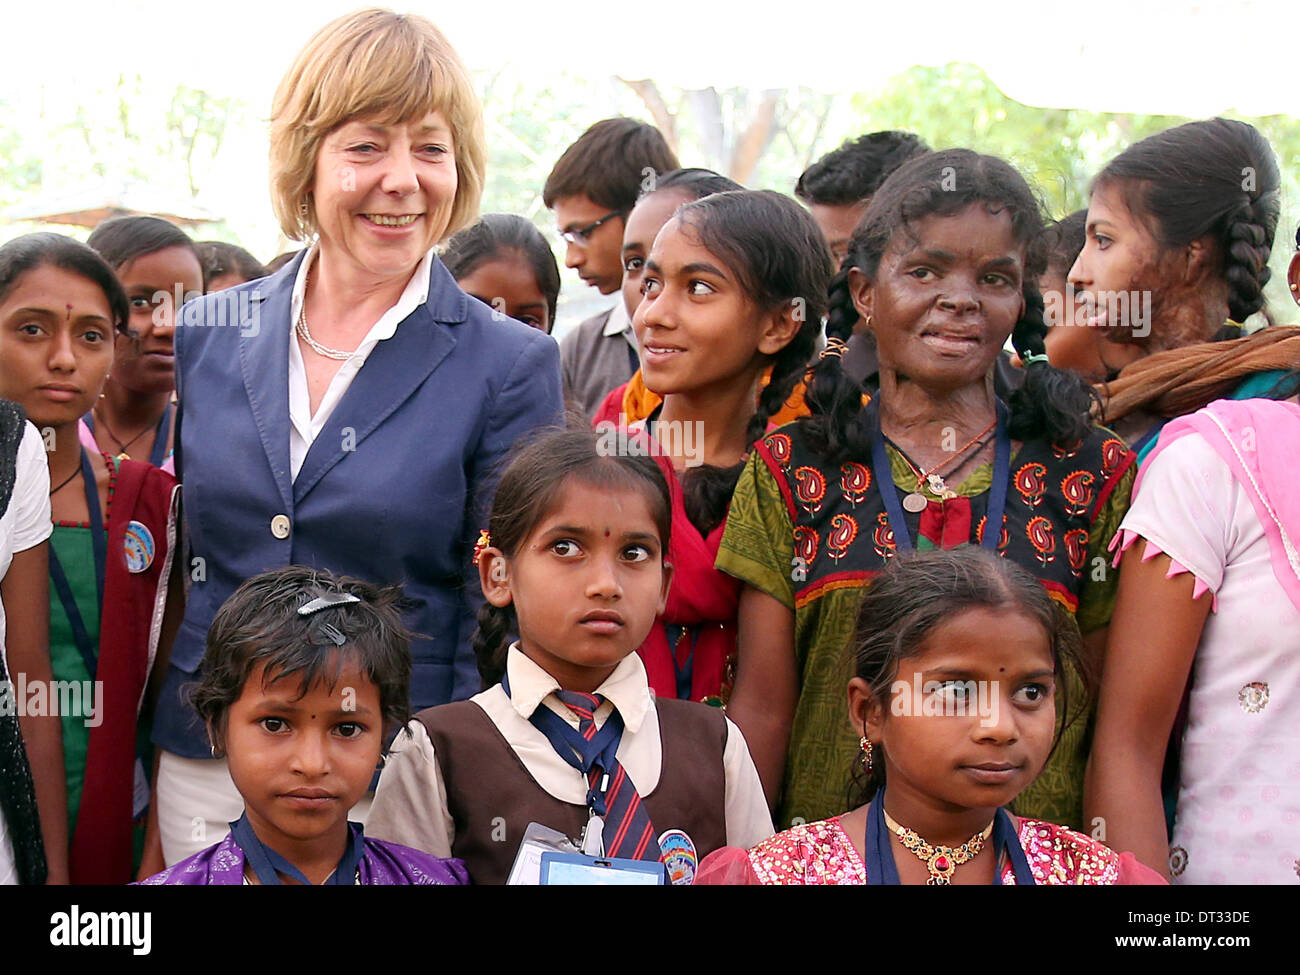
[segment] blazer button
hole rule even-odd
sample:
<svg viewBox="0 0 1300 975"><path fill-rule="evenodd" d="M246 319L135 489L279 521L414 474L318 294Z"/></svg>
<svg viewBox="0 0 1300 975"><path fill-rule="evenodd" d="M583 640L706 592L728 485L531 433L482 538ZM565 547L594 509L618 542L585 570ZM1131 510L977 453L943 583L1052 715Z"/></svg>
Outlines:
<svg viewBox="0 0 1300 975"><path fill-rule="evenodd" d="M270 526L271 534L277 539L282 540L288 538L290 534L291 525L290 520L286 514L277 514L271 519Z"/></svg>

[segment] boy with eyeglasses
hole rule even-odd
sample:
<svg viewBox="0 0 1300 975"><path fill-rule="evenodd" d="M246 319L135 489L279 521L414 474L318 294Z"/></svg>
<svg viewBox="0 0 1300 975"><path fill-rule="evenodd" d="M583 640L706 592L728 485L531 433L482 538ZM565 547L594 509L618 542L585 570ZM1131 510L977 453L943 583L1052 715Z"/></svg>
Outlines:
<svg viewBox="0 0 1300 975"><path fill-rule="evenodd" d="M652 125L620 116L595 123L564 152L546 180L542 201L553 211L566 247L565 266L577 270L581 279L604 295L618 293L623 275L621 249L625 220L641 192L652 189L658 176L680 167L677 159L660 132ZM616 300L612 308L584 321L565 335L560 344L566 402L589 419L610 390L628 380L638 366L636 341L622 300Z"/></svg>

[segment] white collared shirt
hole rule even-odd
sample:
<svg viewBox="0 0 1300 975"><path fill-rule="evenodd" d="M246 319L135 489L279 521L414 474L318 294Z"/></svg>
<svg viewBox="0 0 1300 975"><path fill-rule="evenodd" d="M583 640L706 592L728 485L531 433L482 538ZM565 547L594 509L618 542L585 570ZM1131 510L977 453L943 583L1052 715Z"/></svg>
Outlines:
<svg viewBox="0 0 1300 975"><path fill-rule="evenodd" d="M413 720L408 726L411 735L398 734L387 759L366 824L367 836L408 846L442 857L450 857L456 829L449 810L446 787L430 738L422 723ZM578 717L552 694L559 686L555 679L515 646L510 647L506 664L511 693L508 697L499 683L471 698L489 717L539 786L558 801L585 807L589 785L585 775L564 761L547 738L529 720L536 707L545 705L577 729ZM640 656L631 652L596 691L606 699L594 713L595 724L601 727L617 707L626 728L615 755L642 796L652 793L660 781L662 745L654 699ZM749 849L773 833L772 823L759 778L741 731L728 719L723 761L725 777L724 810L728 845Z"/></svg>
<svg viewBox="0 0 1300 975"><path fill-rule="evenodd" d="M610 337L622 334L634 350L638 349L637 339L624 303L620 295L620 300L613 307L602 331L603 337Z"/></svg>
<svg viewBox="0 0 1300 975"><path fill-rule="evenodd" d="M399 324L427 299L434 251L430 250L417 266L396 303L375 322L349 359L343 362L333 377L313 415L311 411L305 364L295 328L304 301L307 277L320 248L314 242L299 267L292 294L290 315L288 375L291 477L296 479L311 446L370 354L379 342L393 337Z"/></svg>

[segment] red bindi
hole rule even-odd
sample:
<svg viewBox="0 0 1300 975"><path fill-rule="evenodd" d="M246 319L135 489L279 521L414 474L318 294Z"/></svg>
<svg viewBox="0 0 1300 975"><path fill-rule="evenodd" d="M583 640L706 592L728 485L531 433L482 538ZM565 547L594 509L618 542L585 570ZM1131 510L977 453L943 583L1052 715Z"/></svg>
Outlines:
<svg viewBox="0 0 1300 975"><path fill-rule="evenodd" d="M607 528L604 533L605 537L610 537L610 530Z"/></svg>

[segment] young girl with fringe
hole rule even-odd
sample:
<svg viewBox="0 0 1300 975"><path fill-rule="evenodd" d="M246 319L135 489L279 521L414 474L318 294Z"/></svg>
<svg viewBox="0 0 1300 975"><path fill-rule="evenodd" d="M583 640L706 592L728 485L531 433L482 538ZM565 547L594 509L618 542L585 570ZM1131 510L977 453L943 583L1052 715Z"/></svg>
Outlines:
<svg viewBox="0 0 1300 975"><path fill-rule="evenodd" d="M666 559L672 528L669 489L660 467L648 456L602 454L593 432L578 430L548 433L519 450L502 477L477 562L485 598L474 643L488 688L471 699L422 711L395 743L383 770L367 822L371 834L465 862L473 883L505 883L530 822L561 832L584 849L599 848L604 856L663 862L676 882L690 882L699 857L727 844L748 846L772 833L759 779L742 736L717 708L654 696L637 650L662 610L673 572Z"/></svg>
<svg viewBox="0 0 1300 975"><path fill-rule="evenodd" d="M793 411L787 402L804 376L818 336L831 269L818 226L798 204L775 192L739 190L714 194L681 206L656 235L641 276L641 300L632 318L641 350L640 378L659 401L645 417L629 424L629 429L647 432L672 493L673 545L667 556L676 570L665 608L639 651L656 694L719 703L731 684L724 671L734 662L738 582L714 568L733 491L752 443L768 430L773 416L802 414L802 400ZM636 211L627 226L636 229Z"/></svg>
<svg viewBox="0 0 1300 975"><path fill-rule="evenodd" d="M348 813L367 792L387 735L409 719L410 641L397 607L402 592L301 565L258 574L241 585L219 609L208 632L202 680L193 693L194 706L210 732L214 753L224 755L245 810L223 840L141 882L150 885L430 885L466 883L464 864L365 836L360 824L348 822Z"/></svg>
<svg viewBox="0 0 1300 975"><path fill-rule="evenodd" d="M848 683L849 717L860 744L849 813L792 828L748 850L720 850L703 863L698 883L777 884L1075 885L1158 884L1164 880L1126 853L1120 854L1080 833L1053 823L1014 816L1005 807L1036 778L1059 741L1059 717L1071 712L1066 668L1080 650L1077 628L1064 610L1028 572L993 553L970 549L922 552L896 558L881 572L862 600L848 655L854 676Z"/></svg>
<svg viewBox="0 0 1300 975"><path fill-rule="evenodd" d="M738 613L739 666L728 712L745 733L781 825L843 812L844 774L856 745L842 719L841 691L850 676L841 653L863 590L896 555L912 550L983 546L1031 571L1097 643L1113 605L1114 573L1106 568L1103 554L1128 502L1131 458L1119 438L1089 421L1090 390L1078 376L1054 369L1047 360L1037 252L1031 245L1042 226L1039 205L1019 172L1000 160L960 149L918 156L895 171L874 196L832 285L826 349L812 373L807 394L810 415L760 440L736 486L716 566L744 582ZM1085 719L1072 723L1043 775L1019 800L1022 813L1081 827ZM879 394L863 407L860 386L845 375L839 360L860 316L874 333L880 360ZM994 368L1009 337L1025 365L1025 383L1004 402L995 394Z"/></svg>

